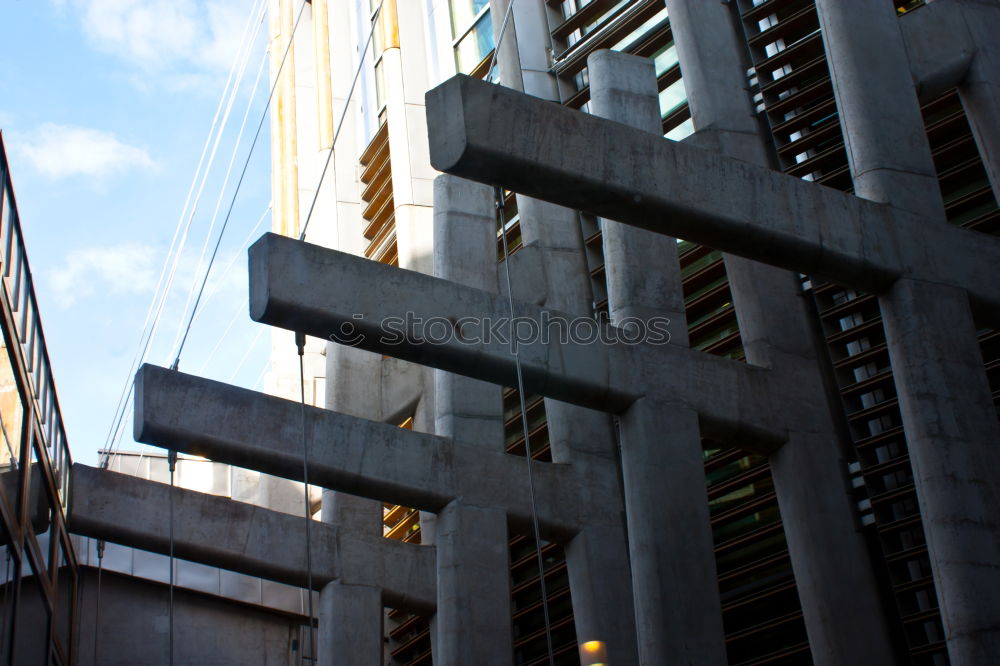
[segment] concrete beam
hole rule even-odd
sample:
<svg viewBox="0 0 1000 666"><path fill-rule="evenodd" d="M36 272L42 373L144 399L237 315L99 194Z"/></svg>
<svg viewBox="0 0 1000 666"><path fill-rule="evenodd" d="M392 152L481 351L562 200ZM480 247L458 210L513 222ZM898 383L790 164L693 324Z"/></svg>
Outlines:
<svg viewBox="0 0 1000 666"><path fill-rule="evenodd" d="M321 337L350 338L355 346L506 386L516 386L516 365L508 340L496 336L509 334L509 305L501 296L268 233L250 249L250 287L251 317L256 321ZM576 318L560 312L523 303L514 305L518 331L552 331L547 342L536 334L517 345L526 392L602 411L624 412L647 386L698 413L706 434L725 441L736 435L771 446L784 439L783 427L766 397L775 395L767 370L669 344L656 345L558 339L570 322L613 339L610 327L588 318ZM401 323L407 315L414 321L437 322L426 330L442 339L427 340L427 336L386 334L387 322Z"/></svg>
<svg viewBox="0 0 1000 666"><path fill-rule="evenodd" d="M306 406L306 426L310 482L317 486L435 512L460 496L471 505L504 509L516 524L527 525L531 515L525 460L478 446L456 443L449 439ZM295 402L145 364L136 375L135 440L290 479L302 480L301 405ZM612 474L583 476L567 465L546 464L535 469L540 522L550 535L569 536L588 523L613 524L622 508L614 499Z"/></svg>
<svg viewBox="0 0 1000 666"><path fill-rule="evenodd" d="M431 160L436 169L475 181L503 185L518 192L661 233L676 236L765 263L879 292L903 275L960 287L987 308L1000 308L1000 290L996 290L994 268L1000 260L1000 240L943 225L930 225L920 216L810 183L766 168L672 141L459 74L427 93Z"/></svg>
<svg viewBox="0 0 1000 666"><path fill-rule="evenodd" d="M302 587L307 585L304 519L225 498L175 487L173 540L175 557ZM426 611L436 607L435 549L377 537L354 537L328 524L313 522L311 533L313 587L318 590L331 581L381 588L384 601L392 606ZM169 553L170 529L168 518L169 485L92 467L74 463L69 505L68 524L70 532L162 554Z"/></svg>

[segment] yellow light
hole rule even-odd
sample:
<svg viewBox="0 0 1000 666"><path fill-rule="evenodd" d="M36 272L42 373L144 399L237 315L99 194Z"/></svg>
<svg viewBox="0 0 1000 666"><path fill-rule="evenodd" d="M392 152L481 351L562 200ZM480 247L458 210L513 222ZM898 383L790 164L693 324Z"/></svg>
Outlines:
<svg viewBox="0 0 1000 666"><path fill-rule="evenodd" d="M580 648L581 662L582 666L603 666L607 663L606 645L601 641L587 641L580 644Z"/></svg>

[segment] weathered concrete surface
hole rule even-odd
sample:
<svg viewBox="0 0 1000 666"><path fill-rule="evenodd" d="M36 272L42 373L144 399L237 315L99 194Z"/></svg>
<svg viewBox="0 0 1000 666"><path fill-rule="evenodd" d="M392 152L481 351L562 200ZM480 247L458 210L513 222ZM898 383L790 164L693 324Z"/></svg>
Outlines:
<svg viewBox="0 0 1000 666"><path fill-rule="evenodd" d="M514 194L523 247L501 264L501 292L511 291L517 299L586 319L593 318L594 300L579 212L520 194ZM637 663L631 579L624 525L588 527L566 545L565 553L578 641L601 639L607 647L608 659L623 666ZM558 10L540 2L515 2L511 0L491 0L491 12L510 11L508 30L513 29L500 47L500 83L542 99L560 101L570 87L551 72L552 56L549 17L559 22ZM617 466L612 415L546 397L543 402L552 461L572 464L575 469L606 473Z"/></svg>
<svg viewBox="0 0 1000 666"><path fill-rule="evenodd" d="M307 583L304 519L225 498L174 487L174 555L176 557L302 587ZM434 549L386 539L357 537L340 532L336 527L316 522L311 527L312 578L315 590L334 580L380 588L385 600L400 607L427 610L435 606L434 573ZM71 532L163 554L169 553L170 525L166 516L171 486L76 463L73 467L73 483L70 489L68 524Z"/></svg>
<svg viewBox="0 0 1000 666"><path fill-rule="evenodd" d="M445 507L439 514L436 527L437 571L437 612L434 619L435 642L434 647L436 664L472 664L487 666L510 666L513 660L511 620L510 565L507 549L508 538L506 517L501 510L467 505L458 500Z"/></svg>
<svg viewBox="0 0 1000 666"><path fill-rule="evenodd" d="M377 587L345 584L338 581L333 581L324 586L320 596L318 639L318 663L322 666L380 666L383 662L383 622L384 610L381 592Z"/></svg>
<svg viewBox="0 0 1000 666"><path fill-rule="evenodd" d="M601 224L610 319L615 326L633 317L645 320L655 317L665 317L670 320L671 342L687 347L687 329L679 264L675 238L611 220L603 220ZM590 81L591 111L594 115L627 125L660 137L662 130L655 70L652 59L635 57L609 50L601 50L589 55L587 63Z"/></svg>
<svg viewBox="0 0 1000 666"><path fill-rule="evenodd" d="M466 329L467 316L506 332L510 306L499 296L268 233L251 248L251 317L260 322L323 337L350 324L360 347L507 386L516 385L515 363L508 342L475 323ZM748 442L764 442L772 448L785 437L775 407L767 398L778 390L769 385L768 371L673 345L559 341L560 322L571 322L585 330L611 337L607 326L554 311L515 302L515 318L553 335L546 345L538 335L517 344L526 391L603 411L623 411L648 386L698 412L705 433L724 442L738 434ZM387 334L383 323L408 316L424 322L437 321L437 332L451 324L452 333L441 343L410 335Z"/></svg>
<svg viewBox="0 0 1000 666"><path fill-rule="evenodd" d="M964 294L946 286L902 280L880 301L923 525L951 662L955 664L987 664L1000 653L1000 520L996 511L1000 503L1000 486L996 474L1000 467L1000 428L983 367L983 360L975 335L976 330Z"/></svg>
<svg viewBox="0 0 1000 666"><path fill-rule="evenodd" d="M487 291L496 291L496 211L494 207L492 188L448 175L437 176L434 182L435 207L434 218L435 229L434 274L441 279ZM496 385L438 369L434 373L435 434L501 451L503 444L502 388Z"/></svg>
<svg viewBox="0 0 1000 666"><path fill-rule="evenodd" d="M701 449L690 446L698 437L697 415L676 405L660 403L650 396L635 403L622 421L622 461L635 601L640 663L727 664L722 620Z"/></svg>
<svg viewBox="0 0 1000 666"><path fill-rule="evenodd" d="M939 0L927 4L915 11L910 11L897 19L903 40L910 72L918 97L922 103L928 102L950 89L959 85L967 75L977 51L966 26L962 3L954 0Z"/></svg>
<svg viewBox="0 0 1000 666"><path fill-rule="evenodd" d="M436 512L458 496L477 506L503 508L514 522L525 525L531 517L525 460L432 435L410 431L307 406L306 425L311 481L319 486ZM189 453L291 479L301 480L301 407L299 403L145 364L136 379L135 433L137 441ZM587 523L609 524L617 520L621 506L608 488L614 474L581 474L567 465L549 464L537 469L539 519L544 530L566 537ZM562 501L566 497L575 497L575 502Z"/></svg>
<svg viewBox="0 0 1000 666"><path fill-rule="evenodd" d="M441 664L474 664L510 666L513 658L507 520L504 510L471 505L458 498L446 506L434 520L434 541L437 551L437 611L432 621L434 659ZM496 288L496 257L495 216L490 187L443 174L434 180L434 272L440 278L483 289ZM503 404L500 386L435 369L435 432L493 453L503 452Z"/></svg>
<svg viewBox="0 0 1000 666"><path fill-rule="evenodd" d="M819 665L868 664L875 666L893 662L893 655L876 581L846 477L847 462L832 414L839 408L839 397L826 391L820 369L818 345L796 274L729 253L724 258L746 360L772 369L786 393L780 398L787 412L799 416L789 420L789 440L768 457L813 660ZM770 161L745 83L746 62L743 36L737 34L729 6L692 0L667 0L693 121L699 130L684 142L766 167Z"/></svg>
<svg viewBox="0 0 1000 666"><path fill-rule="evenodd" d="M98 576L96 567L81 567L73 659L78 666L163 666L168 664L168 630L169 588L163 584L102 571L98 612ZM263 664L297 664L300 655L294 643L300 636L301 618L186 590L178 586L174 591L174 663L178 665L244 666ZM23 615L18 619L16 664L47 664L44 653L48 632L48 614L41 600L41 592L24 588L36 584L33 578L26 578L22 584L22 599L27 600L37 595L38 604L29 610L25 601L21 605ZM60 598L69 599L72 593L66 576L60 576ZM25 656L19 650L39 647L42 654ZM95 653L94 638L99 642Z"/></svg>
<svg viewBox="0 0 1000 666"><path fill-rule="evenodd" d="M996 37L1000 29L1000 4L979 0L935 0L902 16L899 21L913 78L921 102L928 101L956 86L970 126L994 192L1000 192L1000 137L1000 59L1000 41Z"/></svg>
<svg viewBox="0 0 1000 666"><path fill-rule="evenodd" d="M645 397L634 403L621 417L621 459L636 622L639 664L669 663L726 664L725 641L703 467L703 459L698 414L680 405ZM611 322L619 326L630 317L665 317L672 320L671 332L683 331L678 344L687 345L687 325L676 239L606 219L602 225ZM661 128L656 78L652 60L601 50L588 57L592 112L660 136ZM651 529L651 525L663 525L664 529Z"/></svg>
<svg viewBox="0 0 1000 666"><path fill-rule="evenodd" d="M977 303L1000 311L994 268L1000 261L1000 241L989 237L972 237L961 229L921 224L923 217L826 188L755 165L681 144L460 75L427 92L427 113L440 120L430 126L432 163L440 170L474 180L496 182L520 192L669 235L675 235L758 261L880 292L902 274L965 288Z"/></svg>
<svg viewBox="0 0 1000 666"><path fill-rule="evenodd" d="M858 197L883 203L943 222L944 207L918 101L914 89L898 19L891 3L879 2L858 4L834 0L815 0L846 150L851 162L854 187Z"/></svg>

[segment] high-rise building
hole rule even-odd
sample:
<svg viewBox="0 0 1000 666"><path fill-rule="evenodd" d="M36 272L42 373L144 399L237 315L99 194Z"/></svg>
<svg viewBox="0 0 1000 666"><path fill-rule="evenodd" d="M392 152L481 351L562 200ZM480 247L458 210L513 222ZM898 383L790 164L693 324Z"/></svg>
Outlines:
<svg viewBox="0 0 1000 666"><path fill-rule="evenodd" d="M6 151L0 134L0 301L0 346L0 499L0 664L73 664L74 660L79 564L66 524L66 503L71 461L22 232Z"/></svg>
<svg viewBox="0 0 1000 666"><path fill-rule="evenodd" d="M272 393L327 408L325 413L156 369L141 370L141 440L298 480L312 466L324 491L319 539L354 539L335 580L320 585L320 663L502 663L956 664L981 662L997 644L997 526L990 517L1000 384L1000 334L995 333L998 283L981 261L998 253L997 49L991 36L1000 8L974 0L736 0L720 3L697 0L270 0L273 232L251 251L251 316L281 329L274 334ZM467 354L456 341L428 345L429 335L378 341L364 318L432 314L451 327L473 302L595 322L599 328L667 315L673 356L616 374L625 359L562 343L526 345L523 362L482 343ZM303 565L278 549L195 543L197 533L183 525L175 538L189 559L292 582ZM257 527L234 505L184 495L187 505L231 512L232 539ZM115 536L163 552L165 534L131 523ZM81 508L91 534L111 531L112 512ZM436 580L424 581L426 547L434 545ZM473 80L482 78L544 100L545 104ZM537 480L510 479L513 470L536 470ZM299 349L292 330L314 335Z"/></svg>

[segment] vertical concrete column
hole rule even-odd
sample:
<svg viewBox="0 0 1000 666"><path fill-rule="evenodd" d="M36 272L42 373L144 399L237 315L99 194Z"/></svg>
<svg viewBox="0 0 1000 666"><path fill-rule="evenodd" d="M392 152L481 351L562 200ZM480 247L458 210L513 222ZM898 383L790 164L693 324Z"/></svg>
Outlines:
<svg viewBox="0 0 1000 666"><path fill-rule="evenodd" d="M961 8L975 48L975 52L970 68L958 90L995 197L1000 198L1000 115L997 111L1000 107L1000 40L996 39L1000 31L1000 7L995 3L961 2Z"/></svg>
<svg viewBox="0 0 1000 666"><path fill-rule="evenodd" d="M1000 467L1000 428L991 398L966 294L951 287L903 279L881 300L887 338L935 585L952 664L986 664L1000 654L1000 557L1000 519L997 514L1000 498L996 472Z"/></svg>
<svg viewBox="0 0 1000 666"><path fill-rule="evenodd" d="M1000 543L996 538L997 483L984 470L997 468L1000 434L966 296L950 288L903 279L879 300L886 326L887 344L897 390L949 654L953 664L984 663L1000 651L1000 600L984 592L1000 583ZM865 3L864 8L830 0L816 0L843 127L849 142L848 156L857 195L929 216L928 224L944 220L938 185L908 70L891 3Z"/></svg>
<svg viewBox="0 0 1000 666"><path fill-rule="evenodd" d="M817 664L880 664L893 662L892 648L872 568L849 495L846 467L832 415L833 406L825 391L809 316L794 274L732 255L724 256L747 361L768 367L785 379L789 395L801 402L789 408L789 440L769 460L813 658ZM744 49L726 5L688 0L667 0L685 84L697 133L688 141L703 148L763 165L768 161L746 89Z"/></svg>
<svg viewBox="0 0 1000 666"><path fill-rule="evenodd" d="M449 175L439 175L434 182L434 235L436 239L434 250L434 275L457 283L489 291L496 291L496 216L493 188ZM464 377L437 369L434 373L435 393L435 433L452 438L497 450L503 446L502 389L497 385Z"/></svg>
<svg viewBox="0 0 1000 666"><path fill-rule="evenodd" d="M857 3L840 0L815 0L830 74L857 195L943 221L943 203L896 14L892 3L887 1Z"/></svg>
<svg viewBox="0 0 1000 666"><path fill-rule="evenodd" d="M621 417L621 456L640 663L671 663L725 664L725 644L702 459L701 441L697 413L644 398ZM602 225L611 320L616 326L628 318L670 317L673 343L687 346L687 329L675 239L603 219ZM660 135L660 117L655 71L652 60L601 50L588 57L592 113Z"/></svg>
<svg viewBox="0 0 1000 666"><path fill-rule="evenodd" d="M438 605L433 624L435 664L492 664L510 666L513 657L511 619L507 520L504 511L469 506L456 499L436 517L434 538L438 559ZM448 175L439 175L434 182L434 275L480 289L496 290L496 221L492 188ZM500 386L434 369L435 403L435 429L438 434L496 451L503 446L502 399Z"/></svg>
<svg viewBox="0 0 1000 666"><path fill-rule="evenodd" d="M671 342L687 346L687 331L676 239L603 218L601 222L608 294L608 304L611 321L616 325L629 318L669 317L671 321ZM662 133L656 77L653 61L603 49L590 55L587 62L590 80L591 110L594 115L612 120L658 135Z"/></svg>
<svg viewBox="0 0 1000 666"><path fill-rule="evenodd" d="M601 640L607 644L610 664L637 664L627 545L623 526L588 526L565 547L577 636L580 641ZM524 248L510 262L515 293L528 276L541 276L530 287L537 303L578 316L592 317L593 305L581 226L576 211L518 195L517 203ZM551 10L545 2L515 0L498 56L502 84L547 100L561 101L558 79L549 72L551 58L548 15ZM545 408L553 461L569 463L586 472L617 475L616 448L612 419L606 414L546 399ZM501 25L511 0L491 0L490 4L495 38L499 36ZM516 269L528 262L536 264L523 272ZM622 496L608 498L608 502L622 502Z"/></svg>
<svg viewBox="0 0 1000 666"><path fill-rule="evenodd" d="M473 664L487 666L510 666L513 662L507 522L506 514L501 510L469 506L455 500L438 514L436 533L438 592L438 603L432 629L436 636L434 647L436 664Z"/></svg>
<svg viewBox="0 0 1000 666"><path fill-rule="evenodd" d="M622 460L639 651L639 664L671 664L725 665L727 661L701 448L691 443L701 441L697 413L673 404L665 404L647 396L637 401L621 418Z"/></svg>
<svg viewBox="0 0 1000 666"><path fill-rule="evenodd" d="M318 658L319 666L381 666L383 662L383 632L382 627L383 607L380 589L368 586L347 585L334 581L327 584L320 593L319 612Z"/></svg>

